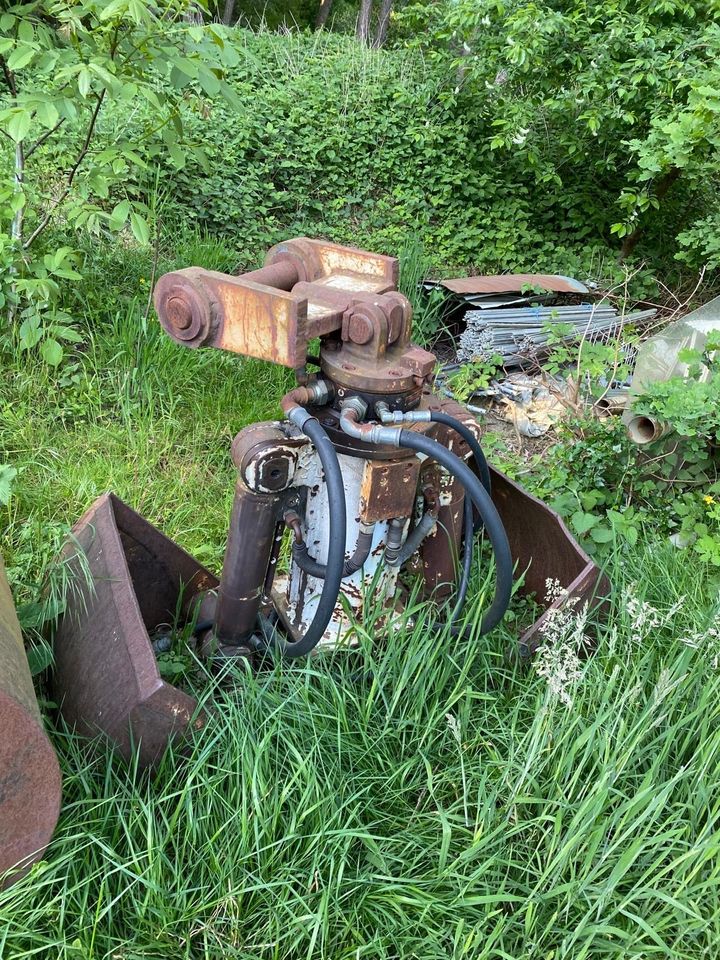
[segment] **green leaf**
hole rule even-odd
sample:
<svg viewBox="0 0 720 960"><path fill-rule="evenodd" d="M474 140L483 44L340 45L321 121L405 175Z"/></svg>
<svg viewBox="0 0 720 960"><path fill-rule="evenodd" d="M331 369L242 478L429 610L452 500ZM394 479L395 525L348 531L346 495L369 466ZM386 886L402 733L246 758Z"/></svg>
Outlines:
<svg viewBox="0 0 720 960"><path fill-rule="evenodd" d="M123 227L127 220L130 212L130 203L127 199L119 202L114 208L110 216L109 225L112 230L119 231Z"/></svg>
<svg viewBox="0 0 720 960"><path fill-rule="evenodd" d="M68 326L53 324L51 329L54 336L69 342L78 343L83 343L83 337L73 328Z"/></svg>
<svg viewBox="0 0 720 960"><path fill-rule="evenodd" d="M52 649L46 641L42 643L34 643L29 646L27 650L27 658L31 676L35 677L39 675L49 668L53 662L53 656Z"/></svg>
<svg viewBox="0 0 720 960"><path fill-rule="evenodd" d="M12 72L22 69L30 63L36 54L36 49L32 46L25 44L19 43L7 59L7 68Z"/></svg>
<svg viewBox="0 0 720 960"><path fill-rule="evenodd" d="M50 337L43 341L40 348L40 352L43 359L48 365L55 367L61 363L64 353L62 346L54 339Z"/></svg>
<svg viewBox="0 0 720 960"><path fill-rule="evenodd" d="M26 137L31 125L31 115L29 111L25 110L19 110L14 112L7 124L6 128L9 135L16 143L21 142Z"/></svg>
<svg viewBox="0 0 720 960"><path fill-rule="evenodd" d="M138 213L134 211L130 213L130 221L132 232L139 244L144 245L148 245L150 238L150 229L145 219Z"/></svg>
<svg viewBox="0 0 720 960"><path fill-rule="evenodd" d="M32 23L26 19L22 19L18 28L18 37L20 41L30 44L33 42L35 34Z"/></svg>
<svg viewBox="0 0 720 960"><path fill-rule="evenodd" d="M38 316L34 315L24 320L21 324L18 332L22 349L27 350L31 349L39 342L42 337L42 333L39 328L40 321Z"/></svg>
<svg viewBox="0 0 720 960"><path fill-rule="evenodd" d="M205 93L212 98L220 92L220 81L211 70L203 66L199 68L198 78L200 85Z"/></svg>
<svg viewBox="0 0 720 960"><path fill-rule="evenodd" d="M12 212L16 213L26 205L26 196L24 192L19 190L13 194L9 205Z"/></svg>
<svg viewBox="0 0 720 960"><path fill-rule="evenodd" d="M173 164L178 170L183 168L186 163L186 152L174 143L168 145L168 151L173 162Z"/></svg>
<svg viewBox="0 0 720 960"><path fill-rule="evenodd" d="M77 81L78 85L78 89L82 97L85 98L90 91L91 87L92 76L90 72L87 68L84 68L79 72Z"/></svg>
<svg viewBox="0 0 720 960"><path fill-rule="evenodd" d="M0 504L5 505L9 503L12 493L13 482L18 473L17 469L6 464L0 464Z"/></svg>
<svg viewBox="0 0 720 960"><path fill-rule="evenodd" d="M634 546L637 544L639 536L637 526L629 525L623 530L623 534L626 540L630 546Z"/></svg>
<svg viewBox="0 0 720 960"><path fill-rule="evenodd" d="M588 532L600 522L600 518L592 514L581 511L576 511L571 518L571 522L577 533L581 535Z"/></svg>
<svg viewBox="0 0 720 960"><path fill-rule="evenodd" d="M600 544L611 542L613 540L614 536L613 530L609 527L603 526L596 526L590 531L590 535L593 541Z"/></svg>
<svg viewBox="0 0 720 960"><path fill-rule="evenodd" d="M36 117L40 124L49 129L53 127L57 122L59 118L59 113L53 102L49 100L42 100L37 105L35 109Z"/></svg>

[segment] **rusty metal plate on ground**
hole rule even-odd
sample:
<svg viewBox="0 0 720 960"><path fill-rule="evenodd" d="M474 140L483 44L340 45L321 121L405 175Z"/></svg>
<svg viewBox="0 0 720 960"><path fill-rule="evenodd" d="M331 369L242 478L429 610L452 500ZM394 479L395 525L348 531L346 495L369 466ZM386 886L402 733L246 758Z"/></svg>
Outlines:
<svg viewBox="0 0 720 960"><path fill-rule="evenodd" d="M74 594L57 628L55 643L54 697L66 722L88 736L105 733L127 757L137 743L141 766L152 765L163 753L170 739L187 731L191 724L202 726L195 699L161 679L149 634L156 625L173 621L177 613L186 618L197 596L218 586L216 578L177 545L111 493L100 496L72 530L76 541L87 556L93 584L84 583Z"/></svg>
<svg viewBox="0 0 720 960"><path fill-rule="evenodd" d="M583 283L572 278L558 275L530 274L508 274L495 276L490 275L442 280L439 284L454 293L461 294L498 293L520 293L527 289L555 292L588 294L589 290Z"/></svg>
<svg viewBox="0 0 720 960"><path fill-rule="evenodd" d="M24 647L20 628L2 563L0 558L0 889L17 878L35 861L40 858L50 840L58 819L61 795L61 780L59 767L55 753L44 731Z"/></svg>
<svg viewBox="0 0 720 960"><path fill-rule="evenodd" d="M541 630L551 611L560 608L571 598L600 607L610 594L610 582L594 561L584 552L558 514L542 501L525 490L498 470L491 467L493 500L507 532L517 577L523 575L522 594L534 594L538 603L542 604L547 592L547 580L557 581L564 592L563 596L549 604L541 616L520 638L520 651L523 656L531 655L542 642Z"/></svg>

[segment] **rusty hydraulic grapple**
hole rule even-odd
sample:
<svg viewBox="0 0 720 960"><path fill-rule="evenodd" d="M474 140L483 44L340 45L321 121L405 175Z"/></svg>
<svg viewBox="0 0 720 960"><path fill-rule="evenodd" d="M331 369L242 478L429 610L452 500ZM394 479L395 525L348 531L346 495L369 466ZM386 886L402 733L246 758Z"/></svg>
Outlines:
<svg viewBox="0 0 720 960"><path fill-rule="evenodd" d="M390 618L402 605L401 572L420 576L425 596L445 604L437 617L458 633L467 593L474 535L483 528L495 557L495 589L479 628L484 633L500 622L509 602L515 576L542 602L548 577L559 581L570 596L588 599L606 589L597 568L577 545L556 513L487 464L480 447L477 421L464 407L432 392L435 356L411 342L411 306L397 290L398 264L396 259L309 239L295 239L270 249L263 268L237 277L193 267L161 276L155 290L155 305L163 328L173 340L189 348L214 347L293 368L299 385L280 401L286 419L247 426L231 446L238 480L220 581L111 494L100 498L74 530L95 574L95 588L63 618L56 640L56 695L67 719L88 732L105 731L126 751L138 741L143 762L152 763L171 735L196 721L191 698L160 679L150 636L158 624L172 618L179 604L184 618L194 619L199 651L213 659L274 653L293 658L346 643L368 597L383 598ZM276 569L284 535L293 539L289 572L281 574ZM521 648L531 652L540 620L521 639ZM308 355L312 341L319 341L318 356Z"/></svg>

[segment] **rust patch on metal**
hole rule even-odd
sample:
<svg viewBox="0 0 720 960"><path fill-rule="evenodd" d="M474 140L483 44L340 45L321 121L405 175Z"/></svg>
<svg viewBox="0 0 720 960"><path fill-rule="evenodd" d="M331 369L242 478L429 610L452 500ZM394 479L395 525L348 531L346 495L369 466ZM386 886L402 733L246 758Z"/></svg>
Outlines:
<svg viewBox="0 0 720 960"><path fill-rule="evenodd" d="M401 517L411 516L414 508L420 465L420 461L416 458L392 461L365 461L359 498L361 522L370 523Z"/></svg>
<svg viewBox="0 0 720 960"><path fill-rule="evenodd" d="M191 723L202 725L194 699L161 679L148 632L160 623L173 621L180 604L180 617L189 617L196 598L217 586L217 579L177 545L111 493L100 496L73 529L74 536L87 558L92 575L92 584L83 583L78 570L78 587L59 623L55 641L54 696L67 723L85 735L106 734L127 758L137 743L141 766L150 766L159 759L173 736L185 734ZM76 548L70 543L64 548L71 554Z"/></svg>
<svg viewBox="0 0 720 960"><path fill-rule="evenodd" d="M43 729L20 629L1 558L0 560L0 889L17 879L42 855L51 838L59 815L61 795L61 777L56 755Z"/></svg>
<svg viewBox="0 0 720 960"><path fill-rule="evenodd" d="M355 297L362 300L395 290L398 274L397 259L306 238L298 238L273 247L268 253L264 267L238 277L193 267L167 274L160 278L154 290L155 306L162 325L168 334L179 343L192 348L207 346L261 359L295 369L301 368L306 361L308 340L340 329L344 312Z"/></svg>
<svg viewBox="0 0 720 960"><path fill-rule="evenodd" d="M505 275L486 275L473 277L442 280L439 284L452 292L460 294L493 293L509 293L522 292L525 287L538 288L543 291L588 294L588 288L583 284L575 279L559 275L529 274L507 274Z"/></svg>

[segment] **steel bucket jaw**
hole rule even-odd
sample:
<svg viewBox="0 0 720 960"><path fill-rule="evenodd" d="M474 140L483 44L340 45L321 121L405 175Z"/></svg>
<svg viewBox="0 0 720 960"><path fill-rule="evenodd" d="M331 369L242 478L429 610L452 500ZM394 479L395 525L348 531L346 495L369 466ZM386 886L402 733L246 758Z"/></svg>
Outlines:
<svg viewBox="0 0 720 960"><path fill-rule="evenodd" d="M159 623L172 622L177 613L186 620L199 597L217 586L216 578L171 540L110 492L98 498L77 524L64 550L71 552L83 549L92 577L72 592L55 635L54 697L67 724L81 733L92 736L104 734L116 743L124 756L129 757L137 744L140 766L150 766L158 760L172 737L204 725L195 700L161 678L149 634ZM82 581L78 563L74 571Z"/></svg>

